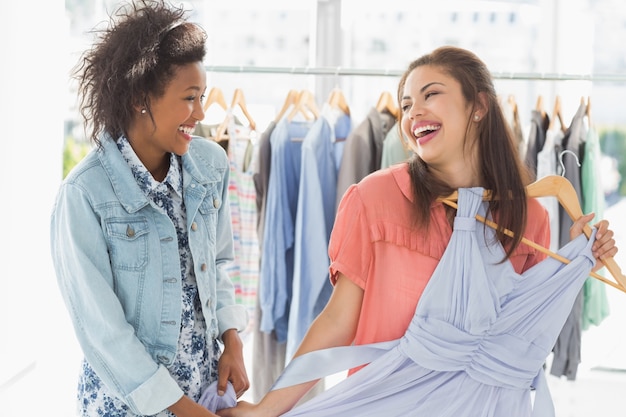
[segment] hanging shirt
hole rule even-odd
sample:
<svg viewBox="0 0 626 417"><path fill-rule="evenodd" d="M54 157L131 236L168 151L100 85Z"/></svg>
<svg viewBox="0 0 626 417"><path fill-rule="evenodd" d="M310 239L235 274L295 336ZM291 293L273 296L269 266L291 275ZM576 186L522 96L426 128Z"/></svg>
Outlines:
<svg viewBox="0 0 626 417"><path fill-rule="evenodd" d="M581 361L582 325L583 292L581 291L561 332L553 350L554 354L550 372L554 376L565 376L569 380L575 380L578 367ZM557 157L562 161L565 171L561 172L572 184L577 193L580 206L582 207L581 195L580 162L582 157L581 152L581 147L587 135L584 121L586 106L582 102L565 133L560 148L557 143ZM560 226L559 224L560 238L559 242L561 247L569 241L569 230L574 222L560 205L559 210Z"/></svg>
<svg viewBox="0 0 626 417"><path fill-rule="evenodd" d="M601 152L598 135L596 129L590 126L587 132L587 136L584 142L584 149L581 170L581 183L583 199L583 213L595 213L595 219L604 219L605 199L602 187L602 178L597 174L602 171L599 168L600 164ZM584 294L582 324L582 329L586 330L592 325L598 326L608 316L610 312L606 290L606 285L597 279L588 278L585 283L584 288ZM605 269L602 269L597 272L602 275Z"/></svg>
<svg viewBox="0 0 626 417"><path fill-rule="evenodd" d="M533 180L536 179L537 169L537 154L543 149L545 142L545 138L546 132L549 126L549 117L545 113L535 110L531 111L531 120L530 127L526 144L526 149L524 157L524 162L534 176Z"/></svg>
<svg viewBox="0 0 626 417"><path fill-rule="evenodd" d="M563 133L561 129L557 128L553 129L548 129L545 134L545 140L544 145L537 155L536 177L539 179L549 175L559 175L557 163L556 143L561 143L563 138ZM538 201L547 209L550 220L550 249L554 252L559 249L561 245L560 238L560 204L557 198L552 196L538 197Z"/></svg>
<svg viewBox="0 0 626 417"><path fill-rule="evenodd" d="M260 248L257 227L256 191L253 176L257 160L258 146L255 131L251 131L249 127L239 125L230 116L228 127L228 144L227 151L229 159L230 174L229 181L229 197L233 235L234 252L235 256L234 260L225 267L235 288L235 295L237 303L246 307L251 326L257 299L257 290L259 278L259 268ZM250 331L249 327L246 332Z"/></svg>
<svg viewBox="0 0 626 417"><path fill-rule="evenodd" d="M267 192L265 227L262 246L261 261L260 292L261 319L260 330L266 332L275 331L278 342L286 342L289 310L292 292L295 225L300 177L302 142L310 127L310 122L290 121L282 119L277 124L270 138L271 152L271 168Z"/></svg>
<svg viewBox="0 0 626 417"><path fill-rule="evenodd" d="M384 139L381 160L381 169L399 163L407 161L413 152L409 149L401 135L400 128L396 122L388 132Z"/></svg>
<svg viewBox="0 0 626 417"><path fill-rule="evenodd" d="M387 112L379 112L374 106L368 113L366 119L356 126L347 138L343 154L338 177L336 200L337 205L348 187L353 184L357 183L367 175L379 169L381 165L382 151L384 138L395 122L394 116Z"/></svg>
<svg viewBox="0 0 626 417"><path fill-rule="evenodd" d="M286 343L278 344L274 332L261 332L259 323L262 313L259 301L259 294L262 282L259 280L257 291L257 299L254 314L254 322L252 344L252 370L250 375L252 398L253 402L259 402L270 389L273 383L284 369ZM276 122L272 120L260 136L258 147L258 160L254 167L253 179L255 184L257 212L257 232L262 255L262 238L264 234L265 212L267 193L270 171L271 146L270 141L271 134L276 126Z"/></svg>
<svg viewBox="0 0 626 417"><path fill-rule="evenodd" d="M294 245L295 251L292 301L290 306L287 348L287 358L292 357L313 320L325 306L332 292L328 271L330 262L328 256L328 244L335 217L335 203L338 171L342 158L345 141L351 130L351 118L340 110L332 108L325 104L318 119L313 123L302 144L302 160Z"/></svg>

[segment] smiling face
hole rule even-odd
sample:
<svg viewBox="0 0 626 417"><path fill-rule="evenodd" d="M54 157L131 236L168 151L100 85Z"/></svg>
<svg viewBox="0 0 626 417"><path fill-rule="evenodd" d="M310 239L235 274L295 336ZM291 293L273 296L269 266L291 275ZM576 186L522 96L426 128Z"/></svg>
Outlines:
<svg viewBox="0 0 626 417"><path fill-rule="evenodd" d="M476 170L477 162L475 142L475 130L472 125L474 106L465 99L458 81L436 66L422 65L412 70L406 79L401 98L402 119L401 124L402 130L408 139L409 145L434 173L453 185L461 177L476 179Z"/></svg>
<svg viewBox="0 0 626 417"><path fill-rule="evenodd" d="M197 122L204 118L202 103L206 87L206 73L201 62L197 62L177 67L173 77L166 86L163 95L158 97L150 97L149 108L137 107L134 122L128 132L128 138L136 154L149 171L153 174L169 161L169 154L183 155L187 152L191 141L191 135Z"/></svg>

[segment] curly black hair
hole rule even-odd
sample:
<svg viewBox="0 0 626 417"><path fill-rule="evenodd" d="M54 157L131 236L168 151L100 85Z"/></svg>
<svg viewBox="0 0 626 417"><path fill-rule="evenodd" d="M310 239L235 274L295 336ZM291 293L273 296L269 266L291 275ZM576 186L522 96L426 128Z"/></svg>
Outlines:
<svg viewBox="0 0 626 417"><path fill-rule="evenodd" d="M101 133L108 133L113 140L125 133L136 111L137 106L145 107L150 113L149 97L162 97L178 66L203 61L205 54L206 32L198 25L186 21L186 10L174 7L161 0L137 0L122 5L110 16L109 25L106 29L93 31L99 35L93 46L83 53L72 74L78 83L79 105L80 112L85 120L85 131L91 124L90 140L100 147Z"/></svg>

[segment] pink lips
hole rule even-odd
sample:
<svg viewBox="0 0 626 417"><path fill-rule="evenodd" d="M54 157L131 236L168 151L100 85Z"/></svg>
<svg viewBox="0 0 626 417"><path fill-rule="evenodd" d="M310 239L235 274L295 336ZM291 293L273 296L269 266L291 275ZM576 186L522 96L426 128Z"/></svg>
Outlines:
<svg viewBox="0 0 626 417"><path fill-rule="evenodd" d="M191 141L192 136L181 131L178 132L188 141Z"/></svg>
<svg viewBox="0 0 626 417"><path fill-rule="evenodd" d="M420 145L424 145L434 138L437 134L439 131L440 130L435 130L426 135L416 139L417 143Z"/></svg>

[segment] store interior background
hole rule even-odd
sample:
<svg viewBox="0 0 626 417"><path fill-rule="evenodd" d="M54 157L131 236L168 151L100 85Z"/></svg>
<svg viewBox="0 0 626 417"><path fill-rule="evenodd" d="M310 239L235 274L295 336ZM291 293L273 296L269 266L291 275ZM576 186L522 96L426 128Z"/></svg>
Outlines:
<svg viewBox="0 0 626 417"><path fill-rule="evenodd" d="M496 77L496 86L503 98L514 97L523 121L528 121L540 95L549 114L556 97L561 97L563 120L570 121L582 98L590 98L592 120L597 129L626 129L626 47L626 5L620 0L451 1L393 0L366 2L354 0L254 0L199 0L183 2L209 34L207 65L209 87L219 87L229 102L236 87L243 91L249 111L261 132L282 106L289 89L311 90L320 106L333 88L342 89L356 124L362 120L384 90L395 94L398 76L410 61L444 43L469 48L483 58ZM3 244L0 256L0 408L2 416L74 416L74 396L80 353L56 285L49 250L49 216L53 200L62 178L62 152L65 141L85 139L76 110L75 91L68 75L80 52L93 40L88 30L103 20L118 2L109 0L33 0L9 2L2 7L7 17L0 27L0 50L3 62L0 80L0 119L4 134L4 156L0 168L3 201L0 211ZM548 376L558 416L624 416L623 392L626 388L626 293L607 287L611 314L602 324L583 333L583 359L576 382ZM626 156L612 153L597 176L608 196L605 217L610 220L621 250L615 261L626 269L626 204L614 166ZM220 112L207 112L207 122L225 117Z"/></svg>

